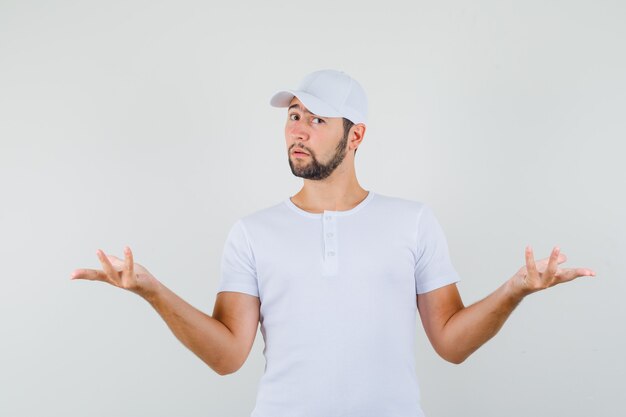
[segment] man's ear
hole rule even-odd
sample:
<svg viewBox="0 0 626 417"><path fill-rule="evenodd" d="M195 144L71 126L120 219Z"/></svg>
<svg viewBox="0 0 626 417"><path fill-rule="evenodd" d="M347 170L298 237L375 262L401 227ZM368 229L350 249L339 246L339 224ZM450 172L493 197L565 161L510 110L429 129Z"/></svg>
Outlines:
<svg viewBox="0 0 626 417"><path fill-rule="evenodd" d="M350 145L349 145L351 149L356 149L361 143L363 139L366 130L366 126L362 122L351 127L351 131L349 134L349 141Z"/></svg>

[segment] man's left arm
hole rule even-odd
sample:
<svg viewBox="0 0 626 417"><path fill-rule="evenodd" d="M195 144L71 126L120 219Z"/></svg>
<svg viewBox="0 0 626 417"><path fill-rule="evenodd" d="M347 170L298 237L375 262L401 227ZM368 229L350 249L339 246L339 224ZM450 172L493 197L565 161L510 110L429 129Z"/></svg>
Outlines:
<svg viewBox="0 0 626 417"><path fill-rule="evenodd" d="M456 284L451 284L429 292L417 295L417 303L421 319L426 333L436 352L447 361L457 364L462 362L497 333L515 308L527 295L582 276L595 276L595 272L587 268L558 268L558 264L565 262L568 258L559 251L558 247L554 248L550 257L540 260L535 264L532 248L526 247L526 265L495 291L485 298L467 307L463 305Z"/></svg>

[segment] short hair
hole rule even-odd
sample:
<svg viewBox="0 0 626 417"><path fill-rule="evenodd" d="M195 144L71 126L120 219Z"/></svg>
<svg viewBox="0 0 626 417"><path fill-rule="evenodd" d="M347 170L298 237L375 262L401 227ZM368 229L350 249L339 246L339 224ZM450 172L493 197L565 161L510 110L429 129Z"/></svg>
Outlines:
<svg viewBox="0 0 626 417"><path fill-rule="evenodd" d="M354 123L348 119L344 117L343 119L344 137L344 141L346 137L347 138L348 133L353 126L354 126ZM355 149L355 154L358 149L359 148Z"/></svg>

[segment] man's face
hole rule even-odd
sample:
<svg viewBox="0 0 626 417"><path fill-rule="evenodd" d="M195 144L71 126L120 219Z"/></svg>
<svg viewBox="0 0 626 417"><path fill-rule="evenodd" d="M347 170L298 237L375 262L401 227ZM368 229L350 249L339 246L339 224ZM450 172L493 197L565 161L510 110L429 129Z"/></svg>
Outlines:
<svg viewBox="0 0 626 417"><path fill-rule="evenodd" d="M298 98L294 96L288 108L288 117L285 128L285 136L287 144L289 164L292 172L295 176L313 180L322 180L331 175L344 159L347 153L348 132L344 133L342 117L319 117L309 111ZM298 151L306 153L296 153Z"/></svg>

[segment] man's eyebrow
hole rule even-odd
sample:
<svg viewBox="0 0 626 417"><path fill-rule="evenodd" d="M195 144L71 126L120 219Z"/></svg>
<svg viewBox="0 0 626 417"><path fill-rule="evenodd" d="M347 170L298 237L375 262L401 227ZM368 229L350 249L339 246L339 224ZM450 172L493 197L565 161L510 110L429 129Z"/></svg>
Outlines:
<svg viewBox="0 0 626 417"><path fill-rule="evenodd" d="M288 111L292 109L293 108L297 108L297 109L302 111L303 108L298 104L297 103L290 106L289 105ZM313 115L314 113L305 108L304 109L305 112Z"/></svg>

